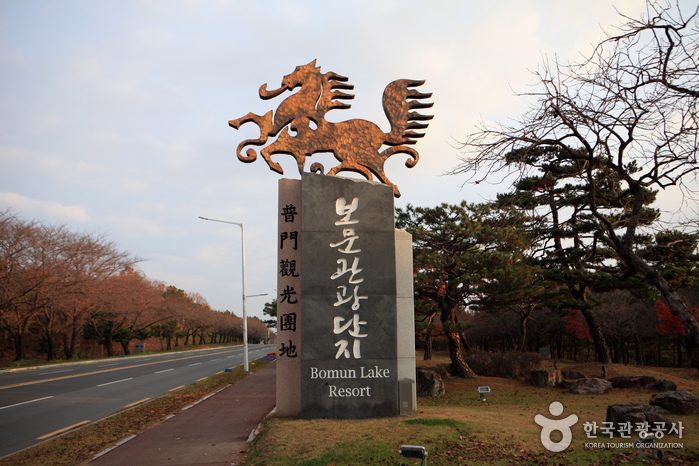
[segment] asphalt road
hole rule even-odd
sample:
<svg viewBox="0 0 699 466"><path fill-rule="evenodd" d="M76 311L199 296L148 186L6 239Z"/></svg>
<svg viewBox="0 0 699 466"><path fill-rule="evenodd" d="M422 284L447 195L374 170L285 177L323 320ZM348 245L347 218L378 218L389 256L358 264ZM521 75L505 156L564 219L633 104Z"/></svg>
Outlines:
<svg viewBox="0 0 699 466"><path fill-rule="evenodd" d="M223 371L243 364L244 358L242 346L124 358L114 358L81 365L57 365L36 370L8 373L0 370L0 458L60 434L71 428L107 417L125 408L160 396ZM275 350L275 345L249 345L249 360L253 361Z"/></svg>

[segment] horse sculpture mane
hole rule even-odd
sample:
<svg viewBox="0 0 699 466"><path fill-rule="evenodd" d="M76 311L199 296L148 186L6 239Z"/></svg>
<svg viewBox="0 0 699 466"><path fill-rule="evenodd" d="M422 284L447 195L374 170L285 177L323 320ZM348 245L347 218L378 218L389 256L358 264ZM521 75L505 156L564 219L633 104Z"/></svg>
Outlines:
<svg viewBox="0 0 699 466"><path fill-rule="evenodd" d="M322 74L314 61L306 65L299 66L290 74L284 77L280 88L269 91L265 83L259 90L260 97L265 100L271 99L300 87L301 89L281 102L275 112L271 111L262 116L251 113L228 123L235 129L248 122L254 122L260 129L260 138L241 141L237 148L237 156L242 162L250 163L256 160L258 151L250 147L243 156L242 151L246 146L265 146L259 151L272 170L283 175L283 168L270 157L276 153L290 154L296 159L300 174L305 171L305 158L321 152L331 152L340 163L328 171L327 175L333 176L342 171L350 171L362 174L370 181L374 177L393 188L395 197L401 196L399 190L385 175L383 168L386 159L397 153L405 153L411 157L405 163L410 169L419 161L418 153L409 146L425 135L414 130L426 129L433 116L421 114L412 110L432 107L433 103L425 103L420 100L429 98L432 94L418 92L412 88L423 85L424 81L401 79L388 84L383 95L383 109L391 125L391 132L385 133L375 124L365 120L355 119L334 123L325 120L325 114L334 109L347 109L351 106L345 101L353 99L355 95L344 92L353 89L346 77L330 72ZM318 163L312 163L311 171L323 173L324 167ZM278 137L275 141L265 147L270 137ZM381 151L383 145L390 146Z"/></svg>

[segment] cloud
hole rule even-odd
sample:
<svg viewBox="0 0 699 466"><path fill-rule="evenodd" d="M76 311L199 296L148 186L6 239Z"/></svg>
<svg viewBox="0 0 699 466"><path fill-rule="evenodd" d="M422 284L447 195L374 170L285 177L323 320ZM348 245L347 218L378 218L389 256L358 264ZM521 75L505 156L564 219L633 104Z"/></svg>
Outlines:
<svg viewBox="0 0 699 466"><path fill-rule="evenodd" d="M57 219L84 222L89 220L86 208L79 206L65 206L53 201L44 201L31 199L16 193L0 192L0 205L5 205L20 213L26 214L31 213L38 213L44 216Z"/></svg>
<svg viewBox="0 0 699 466"><path fill-rule="evenodd" d="M165 229L160 221L149 219L133 217L113 216L114 215L105 217L105 221L112 225L115 228L123 232L129 237L152 236L159 236L165 234Z"/></svg>

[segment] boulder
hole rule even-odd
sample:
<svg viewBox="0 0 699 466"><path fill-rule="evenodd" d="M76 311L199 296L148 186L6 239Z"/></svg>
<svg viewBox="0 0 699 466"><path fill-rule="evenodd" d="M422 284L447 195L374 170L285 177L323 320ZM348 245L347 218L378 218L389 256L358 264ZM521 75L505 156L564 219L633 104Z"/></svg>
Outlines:
<svg viewBox="0 0 699 466"><path fill-rule="evenodd" d="M577 381L578 380L584 380L584 378L580 378L580 379L567 380L567 379L561 381L558 387L568 390L572 387L573 383Z"/></svg>
<svg viewBox="0 0 699 466"><path fill-rule="evenodd" d="M673 382L669 380L665 379L658 379L653 383L646 386L647 389L652 390L664 392L669 391L677 391L677 385Z"/></svg>
<svg viewBox="0 0 699 466"><path fill-rule="evenodd" d="M578 371L566 370L562 370L561 373L562 378L566 380L570 380L585 379L586 377L584 374Z"/></svg>
<svg viewBox="0 0 699 466"><path fill-rule="evenodd" d="M557 387L560 383L562 379L561 376L561 372L558 370L536 370L529 373L530 380L532 384L538 387L546 388Z"/></svg>
<svg viewBox="0 0 699 466"><path fill-rule="evenodd" d="M619 424L624 423L630 423L631 430L623 432L627 437L633 433L639 432L638 427L648 423L654 430L658 430L656 422L663 422L666 427L659 430L669 431L672 422L663 415L669 412L657 406L634 404L616 404L608 406L607 410L606 421L613 423L612 429L617 435L619 432Z"/></svg>
<svg viewBox="0 0 699 466"><path fill-rule="evenodd" d="M571 393L582 394L603 394L612 389L612 385L609 381L595 378L589 379L579 379L572 382L570 390Z"/></svg>
<svg viewBox="0 0 699 466"><path fill-rule="evenodd" d="M448 377L453 374L451 374L451 364L440 364L436 366L422 366L421 368L425 370L430 370L435 372L440 375L443 379Z"/></svg>
<svg viewBox="0 0 699 466"><path fill-rule="evenodd" d="M650 376L630 377L626 376L620 376L608 379L612 384L613 388L637 388L644 387L654 383L658 381L655 378Z"/></svg>
<svg viewBox="0 0 699 466"><path fill-rule="evenodd" d="M445 387L441 376L435 371L418 367L416 370L416 388L417 396L426 397L434 397L442 395L445 393Z"/></svg>
<svg viewBox="0 0 699 466"><path fill-rule="evenodd" d="M653 395L650 399L650 404L652 405L659 406L675 414L693 414L699 411L699 397L685 391L671 391Z"/></svg>

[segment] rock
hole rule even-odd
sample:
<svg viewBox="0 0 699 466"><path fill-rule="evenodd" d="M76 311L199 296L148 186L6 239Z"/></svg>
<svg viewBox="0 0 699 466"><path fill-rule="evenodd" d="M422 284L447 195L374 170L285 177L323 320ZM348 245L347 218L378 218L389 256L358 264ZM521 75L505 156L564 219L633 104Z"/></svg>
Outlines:
<svg viewBox="0 0 699 466"><path fill-rule="evenodd" d="M576 371L562 370L561 373L562 378L566 380L570 380L585 379L586 377L585 375L580 372Z"/></svg>
<svg viewBox="0 0 699 466"><path fill-rule="evenodd" d="M445 393L445 387L441 376L435 371L418 367L416 370L416 388L417 396L426 397L434 397L439 396Z"/></svg>
<svg viewBox="0 0 699 466"><path fill-rule="evenodd" d="M650 399L650 404L652 405L659 406L675 414L693 414L699 411L699 397L685 391L671 391L653 395Z"/></svg>
<svg viewBox="0 0 699 466"><path fill-rule="evenodd" d="M561 372L558 370L536 370L529 373L530 380L533 385L544 388L557 387L562 380L561 376Z"/></svg>
<svg viewBox="0 0 699 466"><path fill-rule="evenodd" d="M663 392L670 391L677 391L677 385L673 382L669 380L665 379L657 379L654 383L650 384L645 387L650 390L654 390Z"/></svg>
<svg viewBox="0 0 699 466"><path fill-rule="evenodd" d="M421 369L433 371L440 375L442 379L446 378L451 375L451 364L440 364L436 366L422 366Z"/></svg>
<svg viewBox="0 0 699 466"><path fill-rule="evenodd" d="M444 363L436 365L437 369L437 370L440 375L444 378L455 375L453 369L453 367L451 363Z"/></svg>
<svg viewBox="0 0 699 466"><path fill-rule="evenodd" d="M658 380L653 377L649 376L634 377L622 376L614 377L609 380L614 388L637 388L644 387L653 383L654 383Z"/></svg>
<svg viewBox="0 0 699 466"><path fill-rule="evenodd" d="M578 380L585 380L583 379L575 379L571 380L562 380L559 384L559 388L562 388L568 390L572 387L573 383L577 381Z"/></svg>
<svg viewBox="0 0 699 466"><path fill-rule="evenodd" d="M579 379L572 382L570 390L571 393L582 394L603 394L612 389L612 385L609 381L595 378L589 379Z"/></svg>
<svg viewBox="0 0 699 466"><path fill-rule="evenodd" d="M669 412L656 406L636 404L616 404L608 406L607 410L606 421L613 423L612 430L617 434L622 435L619 431L619 424L630 423L630 430L622 430L623 434L628 438L631 434L641 431L638 427L642 426L646 423L654 430L661 430L668 431L673 423L663 415ZM664 422L665 429L658 429L656 422Z"/></svg>

